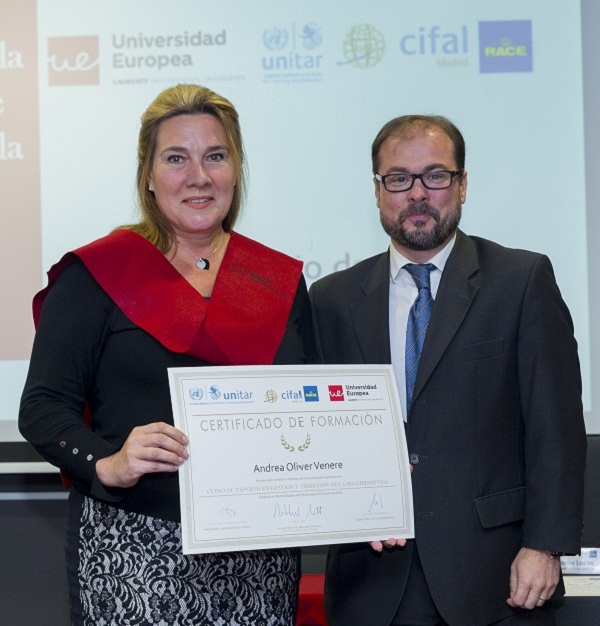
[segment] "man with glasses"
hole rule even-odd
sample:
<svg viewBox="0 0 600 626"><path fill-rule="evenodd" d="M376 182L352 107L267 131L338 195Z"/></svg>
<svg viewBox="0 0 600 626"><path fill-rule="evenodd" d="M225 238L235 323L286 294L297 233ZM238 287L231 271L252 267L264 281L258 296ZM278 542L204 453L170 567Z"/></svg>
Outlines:
<svg viewBox="0 0 600 626"><path fill-rule="evenodd" d="M458 227L467 190L464 138L446 117L413 115L393 119L381 129L372 146L375 195L383 228L392 240L389 251L318 281L310 288L319 348L324 363L392 363L403 407L412 474L416 538L407 542L384 538L379 543L333 546L327 562L325 598L329 626L429 626L554 625L554 600L565 594L560 572L560 553L579 553L582 526L583 476L586 444L578 357L571 318L557 286L549 259L541 254L505 248L490 241L465 235Z"/></svg>

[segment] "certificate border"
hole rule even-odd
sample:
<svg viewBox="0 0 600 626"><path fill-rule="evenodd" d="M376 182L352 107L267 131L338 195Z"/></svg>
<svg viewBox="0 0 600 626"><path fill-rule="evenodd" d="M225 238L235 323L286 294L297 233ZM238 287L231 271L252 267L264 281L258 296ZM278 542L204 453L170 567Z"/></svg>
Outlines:
<svg viewBox="0 0 600 626"><path fill-rule="evenodd" d="M397 470L400 484L389 486L378 486L378 489L400 489L404 505L403 526L379 524L373 519L364 530L350 529L302 532L296 529L290 529L274 535L266 533L262 536L255 531L247 537L238 535L234 538L217 537L209 539L198 539L195 535L194 507L187 504L194 501L194 484L191 464L186 461L180 469L181 518L184 553L205 553L235 550L334 544L373 540L391 537L414 537L414 529L411 481L407 476L408 462L403 466L401 459L408 459L400 406L392 365L324 365L310 366L284 365L279 366L249 366L169 368L169 378L175 423L183 432L188 432L188 418L184 396L183 383L190 380L213 379L231 376L237 379L269 377L274 380L288 377L305 378L313 384L315 380L325 376L329 378L337 376L341 378L363 374L368 377L379 376L385 379L391 411L395 447L398 454ZM344 487L344 489L372 489L372 486ZM307 406L302 410L294 409L294 413L310 412L312 408ZM310 493L310 489L302 488L297 492ZM248 497L257 497L257 493L249 493ZM337 413L344 410L335 408ZM237 494L237 498L247 494ZM212 496L202 495L202 499Z"/></svg>

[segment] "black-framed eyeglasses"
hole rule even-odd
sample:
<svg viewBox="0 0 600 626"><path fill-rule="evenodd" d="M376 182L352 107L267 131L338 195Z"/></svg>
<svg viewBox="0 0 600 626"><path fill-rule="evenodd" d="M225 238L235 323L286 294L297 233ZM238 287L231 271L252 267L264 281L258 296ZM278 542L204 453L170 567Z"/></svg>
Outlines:
<svg viewBox="0 0 600 626"><path fill-rule="evenodd" d="M375 173L375 178L382 183L387 191L392 193L409 191L412 188L416 179L420 179L425 188L433 190L445 189L450 187L455 176L462 175L463 170L452 171L442 170L433 170L419 174L413 174L402 172L393 173L382 176Z"/></svg>

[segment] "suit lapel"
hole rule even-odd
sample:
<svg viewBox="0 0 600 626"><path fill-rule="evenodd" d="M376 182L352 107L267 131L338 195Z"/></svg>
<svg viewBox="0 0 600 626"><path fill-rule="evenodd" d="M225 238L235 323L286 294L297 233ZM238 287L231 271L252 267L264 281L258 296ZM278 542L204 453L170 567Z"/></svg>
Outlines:
<svg viewBox="0 0 600 626"><path fill-rule="evenodd" d="M456 242L444 269L438 290L419 365L414 394L415 400L437 366L463 321L477 294L479 286L470 279L479 268L476 250L472 241L462 232L458 230Z"/></svg>
<svg viewBox="0 0 600 626"><path fill-rule="evenodd" d="M389 251L380 256L374 267L359 286L365 297L351 305L350 309L351 318L355 328L355 332L362 354L365 363L391 363L391 356L389 342Z"/></svg>

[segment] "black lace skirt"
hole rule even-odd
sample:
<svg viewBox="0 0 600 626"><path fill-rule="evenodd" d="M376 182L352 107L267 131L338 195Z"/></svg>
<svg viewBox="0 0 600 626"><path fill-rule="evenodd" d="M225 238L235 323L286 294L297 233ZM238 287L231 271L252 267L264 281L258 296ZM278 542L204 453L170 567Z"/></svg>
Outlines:
<svg viewBox="0 0 600 626"><path fill-rule="evenodd" d="M300 573L299 551L295 549L268 550L197 555L184 555L181 550L180 524L124 511L72 492L70 502L71 512L67 538L67 563L72 611L72 626L294 626Z"/></svg>

